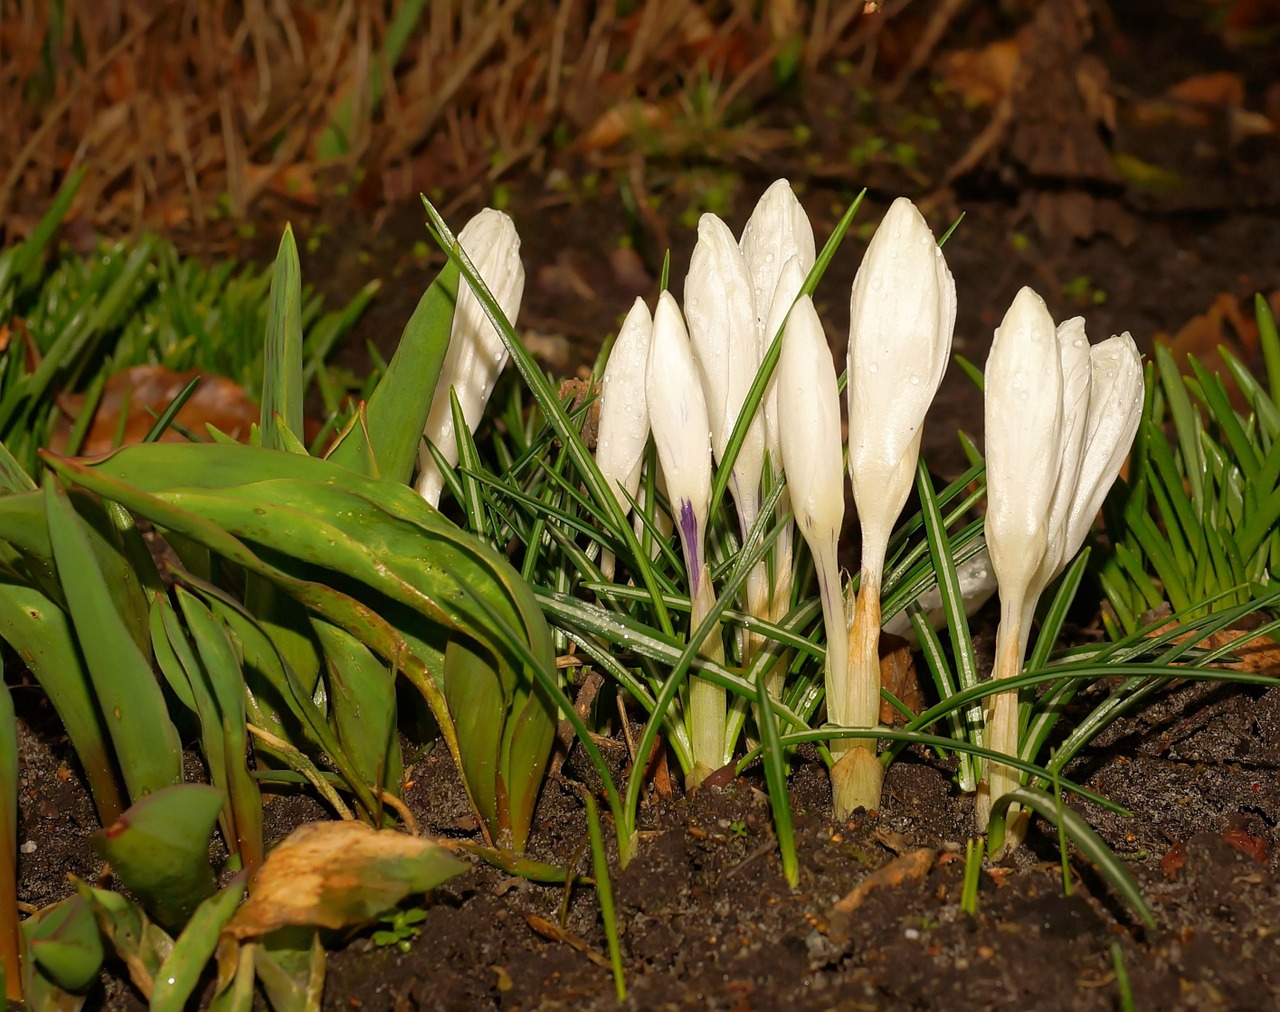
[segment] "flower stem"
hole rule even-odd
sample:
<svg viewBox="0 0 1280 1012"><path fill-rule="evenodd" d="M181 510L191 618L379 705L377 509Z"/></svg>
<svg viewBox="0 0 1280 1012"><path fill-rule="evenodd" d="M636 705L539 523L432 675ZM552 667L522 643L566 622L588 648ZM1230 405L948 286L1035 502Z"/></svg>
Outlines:
<svg viewBox="0 0 1280 1012"><path fill-rule="evenodd" d="M1012 600L1007 604L1002 602L1002 614L998 630L993 680L1007 679L1020 674L1023 665L1029 617L1024 615L1021 601ZM1016 690L1008 690L990 696L986 709L986 745L994 751L1013 756L1018 755L1018 694ZM979 832L987 831L993 803L1000 797L1019 786L1021 775L1017 770L1003 763L987 761L985 775L980 782L975 806L975 818ZM1007 820L1012 822L1016 812L1011 809Z"/></svg>
<svg viewBox="0 0 1280 1012"><path fill-rule="evenodd" d="M831 721L844 726L876 726L879 722L880 682L879 643L881 612L879 572L864 567L853 620L848 633L849 682L840 712L832 712L830 702L828 708ZM837 819L847 819L856 808L879 809L884 769L876 758L876 738L849 738L831 742L831 751L838 759L831 772L835 815Z"/></svg>
<svg viewBox="0 0 1280 1012"><path fill-rule="evenodd" d="M716 683L698 676L690 676L688 701L689 705L688 726L692 747L693 767L686 776L686 787L692 790L725 762L726 712L726 690ZM692 601L690 628L695 631L715 605L715 597L708 568L704 564L695 583L696 591ZM723 663L724 653L720 630L717 625L699 646L699 655L717 663Z"/></svg>

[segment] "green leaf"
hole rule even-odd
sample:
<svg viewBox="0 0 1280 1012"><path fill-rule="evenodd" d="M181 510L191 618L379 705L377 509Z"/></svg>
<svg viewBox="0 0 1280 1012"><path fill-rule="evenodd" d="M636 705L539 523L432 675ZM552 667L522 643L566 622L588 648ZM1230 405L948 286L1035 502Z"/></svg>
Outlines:
<svg viewBox="0 0 1280 1012"><path fill-rule="evenodd" d="M370 398L366 409L368 442L382 476L406 484L412 475L436 383L447 350L458 289L458 269L450 261L425 292L403 332L392 359ZM362 471L357 453L341 444L329 454L329 460Z"/></svg>
<svg viewBox="0 0 1280 1012"><path fill-rule="evenodd" d="M29 957L49 979L61 989L72 992L84 991L98 978L104 956L103 940L91 905L78 894L36 913L23 922L22 929Z"/></svg>
<svg viewBox="0 0 1280 1012"><path fill-rule="evenodd" d="M154 791L182 782L181 744L168 713L164 697L150 666L115 606L115 596L119 588L108 586L90 545L88 534L54 475L46 474L44 494L49 536L75 634L81 644L94 689L119 760L130 799L135 801Z"/></svg>
<svg viewBox="0 0 1280 1012"><path fill-rule="evenodd" d="M115 819L125 806L117 777L106 725L94 694L91 679L65 612L38 590L25 585L0 581L0 634L18 654L50 700L86 774L100 821L105 824Z"/></svg>
<svg viewBox="0 0 1280 1012"><path fill-rule="evenodd" d="M226 887L201 903L193 913L181 935L175 940L172 950L159 969L150 1004L150 1012L181 1012L197 986L205 966L213 955L219 941L221 930L231 918L245 892L249 872L244 871L233 878Z"/></svg>
<svg viewBox="0 0 1280 1012"><path fill-rule="evenodd" d="M270 307L266 333L260 426L262 446L282 450L286 444L281 425L296 437L303 432L303 380L300 270L296 245L290 225L286 225L277 256L271 284Z"/></svg>
<svg viewBox="0 0 1280 1012"><path fill-rule="evenodd" d="M134 892L157 923L170 930L184 925L198 905L214 893L215 881L208 859L208 842L223 801L223 791L208 785L184 784L161 790L132 805L119 819L90 838L96 853L111 864L122 881Z"/></svg>
<svg viewBox="0 0 1280 1012"><path fill-rule="evenodd" d="M91 887L79 880L73 879L75 889L92 907L101 933L115 950L116 954L125 964L134 983L145 996L150 997L160 965L172 950L173 940L167 933L150 921L138 906L119 893Z"/></svg>
<svg viewBox="0 0 1280 1012"><path fill-rule="evenodd" d="M7 684L0 684L0 974L6 999L21 999L20 931L18 922L17 867L18 793L19 782L17 726L11 695ZM0 660L0 675L4 665Z"/></svg>
<svg viewBox="0 0 1280 1012"><path fill-rule="evenodd" d="M1002 818L1012 803L1035 811L1048 821L1065 829L1067 835L1089 860L1095 864L1105 880L1119 893L1148 928L1154 931L1158 925L1138 886L1123 863L1090 827L1078 813L1056 801L1054 797L1041 790L1024 787L1005 794L993 804L992 819Z"/></svg>

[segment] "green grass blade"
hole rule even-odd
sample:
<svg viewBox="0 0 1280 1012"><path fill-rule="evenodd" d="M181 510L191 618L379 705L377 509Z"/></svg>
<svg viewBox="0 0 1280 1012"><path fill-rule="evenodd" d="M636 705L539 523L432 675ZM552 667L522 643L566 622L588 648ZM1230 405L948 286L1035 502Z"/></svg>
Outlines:
<svg viewBox="0 0 1280 1012"><path fill-rule="evenodd" d="M1146 926L1153 931L1157 927L1155 919L1138 886L1122 862L1075 810L1059 805L1052 796L1043 791L1024 787L1005 794L995 802L992 813L993 820L1004 815L1010 805L1016 803L1035 811L1048 821L1065 828L1068 837L1097 868L1103 877L1123 898Z"/></svg>

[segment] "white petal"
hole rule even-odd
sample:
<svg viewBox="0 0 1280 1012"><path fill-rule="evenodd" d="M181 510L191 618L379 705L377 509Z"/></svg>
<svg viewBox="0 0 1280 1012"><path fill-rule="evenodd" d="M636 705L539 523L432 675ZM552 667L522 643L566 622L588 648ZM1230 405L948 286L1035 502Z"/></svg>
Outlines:
<svg viewBox="0 0 1280 1012"><path fill-rule="evenodd" d="M1129 452L1140 421L1144 396L1144 380L1141 357L1130 335L1126 332L1102 342L1090 349L1090 362L1092 371L1090 409L1086 427L1084 456L1067 526L1064 563L1077 553L1093 521Z"/></svg>
<svg viewBox="0 0 1280 1012"><path fill-rule="evenodd" d="M602 379L596 461L625 514L631 508L622 490L634 499L638 489L643 461L649 435L649 419L645 386L652 318L643 300L637 298L622 325L612 348Z"/></svg>
<svg viewBox="0 0 1280 1012"><path fill-rule="evenodd" d="M996 332L985 368L985 435L988 501L985 525L987 544L1004 596L1024 596L1047 551L1047 523L1061 458L1062 401L1062 371L1053 321L1042 299L1029 288L1020 290Z"/></svg>
<svg viewBox="0 0 1280 1012"><path fill-rule="evenodd" d="M838 534L843 521L844 499L839 398L835 369L822 324L809 296L801 296L788 318L777 372L782 454L796 520L807 539Z"/></svg>
<svg viewBox="0 0 1280 1012"><path fill-rule="evenodd" d="M716 460L723 454L745 396L757 373L760 360L753 292L742 253L727 226L714 214L704 214L699 221L698 238L685 282L684 301L689 335L702 374ZM763 457L763 418L756 416L740 454L739 461Z"/></svg>
<svg viewBox="0 0 1280 1012"><path fill-rule="evenodd" d="M449 388L454 386L469 429L474 433L508 355L504 342L466 282L460 284L451 332L450 342L434 392L424 434L452 465L457 463L457 445L450 405ZM519 254L520 240L511 218L503 212L486 208L470 220L457 235L458 241L497 302L508 322L514 323L522 299L525 277ZM444 482L425 446L419 452L418 491L433 504L437 502Z"/></svg>
<svg viewBox="0 0 1280 1012"><path fill-rule="evenodd" d="M1085 432L1090 400L1090 351L1082 317L1075 317L1063 322L1055 329L1062 375L1062 450L1058 476L1047 524L1048 545L1041 575L1045 586L1061 569L1064 559L1068 515L1077 485L1085 446Z"/></svg>
<svg viewBox="0 0 1280 1012"><path fill-rule="evenodd" d="M691 519L700 531L704 527L710 503L711 473L711 448L707 408L685 325L675 300L668 292L662 292L655 312L646 375L646 395L657 454L667 483L669 497L684 536L688 534Z"/></svg>
<svg viewBox="0 0 1280 1012"><path fill-rule="evenodd" d="M752 286L758 325L763 328L769 317L783 267L793 256L798 258L802 282L815 263L816 247L811 224L787 179L779 179L772 184L760 198L744 229L740 244ZM761 355L773 333L762 333ZM798 285L787 301L789 306L798 290Z"/></svg>
<svg viewBox="0 0 1280 1012"><path fill-rule="evenodd" d="M895 200L872 240L855 279L850 300L851 324L848 357L849 467L865 538L868 525L885 536L903 507L912 484L925 414L937 390L949 358L956 310L954 282L927 224L909 199Z"/></svg>
<svg viewBox="0 0 1280 1012"><path fill-rule="evenodd" d="M762 349L767 350L768 345L781 328L804 283L808 270L799 256L791 256L784 264L773 293L769 314L765 326L766 339ZM764 402L766 444L774 469L780 472L783 467L781 453L777 371L766 391Z"/></svg>

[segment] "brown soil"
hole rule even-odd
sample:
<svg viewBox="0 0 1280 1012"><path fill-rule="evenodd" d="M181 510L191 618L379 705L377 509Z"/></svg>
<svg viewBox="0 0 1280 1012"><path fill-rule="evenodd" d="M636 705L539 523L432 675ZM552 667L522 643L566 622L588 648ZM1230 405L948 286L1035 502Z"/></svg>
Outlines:
<svg viewBox="0 0 1280 1012"><path fill-rule="evenodd" d="M811 755L798 758L791 786L802 875L796 892L783 883L762 783L753 771L726 789L649 803L637 858L614 878L631 1008L907 1008L1120 1009L1115 944L1139 1008L1274 1009L1280 1002L1280 691L1182 686L1114 727L1068 772L1133 811L1130 820L1080 805L1110 846L1128 859L1159 924L1146 932L1086 864L1072 858L1072 893L1064 896L1056 836L1034 828L1030 846L1009 865L984 872L976 917L959 912L964 844L971 832L971 802L956 795L947 769L913 754L889 770L882 812L834 826L824 771ZM1184 181L1176 190L1134 184L1078 159L1047 171L1023 125L1048 124L1056 137L1085 137L1067 107L1080 97L1039 91L1045 107L1027 111L997 146L945 189L937 186L993 115L936 94L921 79L891 106L864 108L851 77L827 66L799 93L763 105L753 126L783 140L750 161L600 155L551 159L569 185L549 187L547 170L510 179L507 206L522 233L529 278L520 324L551 367L565 371L588 359L636 295L651 296L668 245L677 293L693 240L681 217L717 202L732 227L739 229L756 195L778 174L797 182L821 240L860 186L873 188L858 222L873 222L898 193L930 199L935 227L966 214L946 250L961 298L955 348L980 364L1002 311L1022 284L1036 286L1058 318L1083 311L1093 340L1128 329L1146 350L1158 334L1175 334L1223 293L1241 302L1280 289L1280 148L1274 136L1238 136L1230 108L1210 107L1198 123L1151 123L1149 106L1171 84L1210 69L1240 73L1251 110L1275 101L1275 50L1232 50L1206 28L1204 4L1176 2L1152 25L1143 4L1117 2L1099 16L1099 33L1083 50L1109 70L1115 125L1091 127L1107 151L1161 166ZM348 938L329 959L326 1008L609 1008L614 996L595 896L584 886L565 894L479 866L421 902L429 916L408 954ZM388 282L345 355L359 369L366 339L387 353L439 261L410 253L425 236L420 207L406 204L371 219L336 200L320 208L261 206L261 254L267 256L285 216L320 245L303 256L303 275L337 299L374 274ZM39 906L67 894L66 874L92 877L100 867L85 841L97 819L35 689L18 691L22 736L20 899ZM417 764L408 798L425 833L473 837L465 800L447 758L438 751ZM574 788L552 781L543 792L532 853L586 871L583 807ZM969 381L952 369L926 432L926 457L943 473L958 469L957 429L981 433L981 404ZM830 933L831 906L897 855L921 848L937 851L925 874L871 891L843 939ZM835 349L847 325L846 294L867 236L852 233L818 293ZM847 153L870 133L896 131L917 145L917 163L850 164ZM942 48L972 47L1014 27L983 6ZM304 798L272 801L273 834L324 813ZM88 1007L140 1008L136 993L109 972ZM904 113L941 118L945 129L926 138L899 126ZM535 932L530 914L557 923L588 951ZM661 198L651 212L632 213L637 192ZM563 776L583 776L572 755Z"/></svg>

